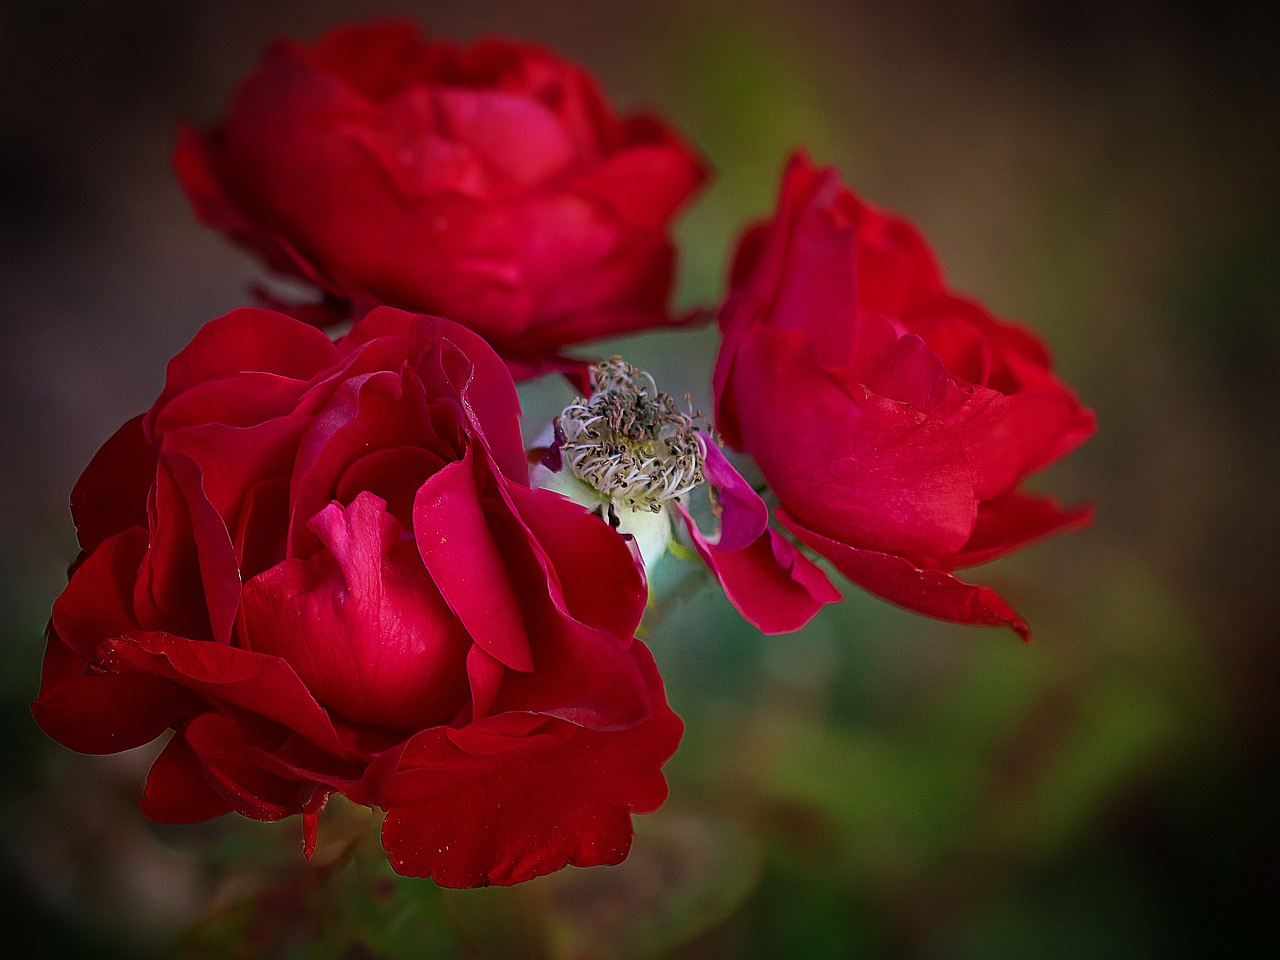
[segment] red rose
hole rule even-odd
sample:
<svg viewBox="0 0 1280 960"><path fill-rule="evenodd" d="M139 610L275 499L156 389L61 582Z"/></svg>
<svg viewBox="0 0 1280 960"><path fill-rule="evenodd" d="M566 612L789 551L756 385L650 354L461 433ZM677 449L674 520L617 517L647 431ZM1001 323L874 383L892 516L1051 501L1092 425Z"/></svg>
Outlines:
<svg viewBox="0 0 1280 960"><path fill-rule="evenodd" d="M360 312L376 302L448 316L483 334L521 372L532 372L562 346L671 322L665 309L674 269L668 224L706 175L700 162L665 123L647 114L618 119L588 72L539 46L501 39L486 39L469 48L423 38L412 23L397 22L336 29L311 47L279 41L237 93L225 119L207 134L182 129L174 163L200 219L260 253L273 268L299 275Z"/></svg>
<svg viewBox="0 0 1280 960"><path fill-rule="evenodd" d="M782 504L777 516L800 540L827 558L851 580L909 609L956 622L1011 626L1026 637L1027 625L994 590L962 582L952 571L993 559L1037 538L1089 522L1088 508L1065 510L1050 499L1020 490L1023 478L1075 448L1095 431L1095 418L1054 375L1048 354L1038 338L947 290L928 244L910 223L859 201L830 169L817 169L804 153L795 155L786 170L777 214L745 235L737 255L730 294L719 316L724 337L716 368L717 426L730 443L752 454Z"/></svg>
<svg viewBox="0 0 1280 960"><path fill-rule="evenodd" d="M395 870L456 886L516 882L566 866L619 862L631 843L630 813L654 810L666 797L661 768L682 733L649 653L633 636L647 596L641 569L624 541L582 508L528 485L513 380L481 338L449 321L380 308L335 344L315 328L266 310L240 309L209 323L169 365L166 387L153 408L126 424L94 458L72 493L72 507L83 552L53 610L36 719L51 736L82 752L115 752L176 731L150 771L141 810L159 822L193 822L233 810L264 821L303 812L308 845L314 844L316 816L331 792L388 811L382 837Z"/></svg>

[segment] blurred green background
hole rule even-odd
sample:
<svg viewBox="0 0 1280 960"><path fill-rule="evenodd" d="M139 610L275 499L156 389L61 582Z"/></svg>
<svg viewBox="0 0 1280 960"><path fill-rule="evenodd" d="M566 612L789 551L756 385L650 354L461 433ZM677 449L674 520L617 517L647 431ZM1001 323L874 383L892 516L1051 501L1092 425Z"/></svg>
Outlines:
<svg viewBox="0 0 1280 960"><path fill-rule="evenodd" d="M1052 5L804 0L412 3L8 0L0 9L0 386L3 390L0 729L7 750L0 797L2 930L21 957L156 957L199 922L183 956L404 956L928 958L1267 956L1280 949L1280 784L1277 777L1280 467L1280 63L1261 17L1230 6L1115 0ZM439 892L360 861L316 871L299 865L296 822L267 826L239 820L165 831L144 822L133 805L151 753L84 758L47 741L31 721L46 616L76 549L66 496L99 443L159 392L165 362L207 319L244 302L257 266L195 223L168 167L177 121L210 122L268 39L384 12L409 12L435 33L464 39L495 31L542 40L594 70L617 103L666 113L714 163L717 178L684 219L681 304L715 303L737 231L771 208L785 154L801 143L866 197L911 216L934 242L953 286L1040 330L1101 425L1096 439L1042 478L1062 498L1097 503L1097 525L980 570L1034 625L1036 640L920 620L847 587L847 599L795 637L759 638L693 573L670 568L662 618L648 636L688 734L668 769L672 798L659 814L637 819L637 848L623 867L566 872L510 891ZM668 388L706 400L715 331L613 343ZM557 383L526 392L530 421L543 421L568 395ZM329 850L350 811L334 810Z"/></svg>

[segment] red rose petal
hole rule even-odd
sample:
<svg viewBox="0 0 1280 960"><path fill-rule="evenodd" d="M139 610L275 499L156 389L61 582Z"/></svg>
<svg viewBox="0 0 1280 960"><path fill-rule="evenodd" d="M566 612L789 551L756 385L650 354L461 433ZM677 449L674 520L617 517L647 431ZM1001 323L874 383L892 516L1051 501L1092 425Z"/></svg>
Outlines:
<svg viewBox="0 0 1280 960"><path fill-rule="evenodd" d="M528 533L528 544L540 559L551 598L561 613L578 621L629 638L635 633L649 595L643 571L616 532L582 507L550 492L504 483L501 491Z"/></svg>
<svg viewBox="0 0 1280 960"><path fill-rule="evenodd" d="M1087 505L1064 509L1052 498L1012 492L980 504L973 537L955 556L946 559L955 569L984 563L1044 537L1085 527L1092 523L1094 510Z"/></svg>
<svg viewBox="0 0 1280 960"><path fill-rule="evenodd" d="M662 232L668 221L707 178L707 171L686 148L664 141L657 143L637 143L608 157L601 163L585 171L576 181L574 189L597 199L630 224Z"/></svg>
<svg viewBox="0 0 1280 960"><path fill-rule="evenodd" d="M205 766L188 744L183 734L177 733L153 763L148 776L145 791L139 802L140 811L153 822L165 824L182 824L202 822L232 811L232 805L210 785Z"/></svg>
<svg viewBox="0 0 1280 960"><path fill-rule="evenodd" d="M147 493L155 480L157 453L144 432L144 414L127 421L97 452L78 480L71 494L70 505L80 545L86 551L93 551L106 539L131 527L147 527Z"/></svg>
<svg viewBox="0 0 1280 960"><path fill-rule="evenodd" d="M295 782L267 771L253 761L252 751L245 748L254 743L255 738L230 719L214 713L205 713L193 719L183 731L183 737L202 767L210 786L239 814L262 821L273 821L300 812L315 792L316 784Z"/></svg>
<svg viewBox="0 0 1280 960"><path fill-rule="evenodd" d="M715 544L720 551L734 551L750 546L760 538L768 524L768 509L763 500L730 463L713 441L708 440L705 445L705 455L703 469L707 482L714 490L719 509L721 527Z"/></svg>
<svg viewBox="0 0 1280 960"><path fill-rule="evenodd" d="M494 752L487 767L480 765L476 754L467 754L465 781L455 788L446 776L440 776L436 795L414 804L392 806L383 827L383 842L394 870L407 876L430 876L443 886L462 887L517 883L571 865L585 866L620 862L628 852L632 838L631 814L655 809L666 798L666 785L659 768L675 749L683 726L666 705L660 679L646 649L637 642L631 649L646 678L656 711L644 724L617 733L600 733L579 729L543 750ZM528 738L514 741L527 746Z"/></svg>
<svg viewBox="0 0 1280 960"><path fill-rule="evenodd" d="M261 254L274 269L296 273L362 310L379 302L447 315L489 335L500 349L511 349L521 369L577 340L625 332L611 325L665 326L674 258L669 238L670 220L704 178L703 164L667 125L649 114L619 120L589 73L536 45L492 38L467 47L427 39L408 21L337 29L312 46L279 42L240 88L223 123L204 135L181 130L174 162L199 218Z"/></svg>
<svg viewBox="0 0 1280 960"><path fill-rule="evenodd" d="M341 756L342 749L332 722L288 664L279 658L222 644L187 639L164 634L145 633L103 641L95 662L112 674L143 674L169 680L206 698L235 706L291 729L321 747Z"/></svg>
<svg viewBox="0 0 1280 960"><path fill-rule="evenodd" d="M834 538L868 548L944 556L963 545L971 535L976 505L971 469L957 429L907 404L874 395L865 388L841 379L822 365L806 335L795 331L778 331L760 327L745 338L737 358L735 376L753 387L737 395L744 445L754 455L767 481L785 505L798 517Z"/></svg>
<svg viewBox="0 0 1280 960"><path fill-rule="evenodd" d="M78 752L97 754L113 753L139 746L156 738L190 707L190 699L185 691L164 679L143 675L113 675L90 672L85 659L72 651L52 629L48 632L39 696L32 706L32 713L37 723L50 737Z"/></svg>
<svg viewBox="0 0 1280 960"><path fill-rule="evenodd" d="M165 453L161 458L154 493L150 548L142 561L134 594L134 607L143 628L167 631L227 643L239 604L241 586L238 562L226 525L205 496L200 467L186 455Z"/></svg>
<svg viewBox="0 0 1280 960"><path fill-rule="evenodd" d="M488 451L504 474L512 479L523 480L527 477L527 464L518 425L520 403L509 371L486 341L471 330L447 320L408 313L390 308L379 308L370 312L340 343L344 351L354 351L361 345L389 337L411 337L429 344L439 343L441 352L449 355L441 360L445 375L452 378L449 384L428 384L442 392L448 387L463 398L464 406Z"/></svg>
<svg viewBox="0 0 1280 960"><path fill-rule="evenodd" d="M944 570L922 568L904 557L854 547L825 537L807 528L781 508L777 514L782 523L804 543L829 560L847 577L870 591L907 609L937 618L970 625L1010 627L1025 640L1030 640L1030 631L1024 620L992 588L967 584Z"/></svg>
<svg viewBox="0 0 1280 960"><path fill-rule="evenodd" d="M171 360L167 369L165 388L154 409L161 409L169 398L205 382L233 377L244 371L267 372L293 379L307 380L338 360L338 352L328 337L315 328L272 311L255 308L240 308L205 324L188 345Z"/></svg>
<svg viewBox="0 0 1280 960"><path fill-rule="evenodd" d="M83 658L91 658L99 642L105 637L123 635L141 629L134 611L133 593L141 561L147 549L148 538L145 529L133 528L106 540L80 563L63 592L53 604L51 623L62 640Z"/></svg>
<svg viewBox="0 0 1280 960"><path fill-rule="evenodd" d="M388 729L411 731L455 719L463 703L466 685L464 662L470 641L422 567L415 547L376 495L363 490L346 509L334 502L311 521L325 548L305 561L292 557L245 584L243 641L254 650L286 659L317 699L350 720Z"/></svg>
<svg viewBox="0 0 1280 960"><path fill-rule="evenodd" d="M414 534L424 565L447 603L474 639L491 655L511 669L528 672L535 668L520 604L501 555L493 539L475 483L473 455L469 449L465 459L444 467L421 487L414 502Z"/></svg>
<svg viewBox="0 0 1280 960"><path fill-rule="evenodd" d="M698 553L723 588L728 599L747 621L767 635L795 632L807 624L823 605L841 600L841 595L824 573L778 532L769 527L752 545L735 550L724 550L708 543L683 505L677 505L677 510Z"/></svg>
<svg viewBox="0 0 1280 960"><path fill-rule="evenodd" d="M904 403L925 414L945 420L952 416L966 401L967 395L952 379L940 357L929 348L921 338L912 333L899 338L879 357L874 365L863 377L863 382L871 391L884 397Z"/></svg>

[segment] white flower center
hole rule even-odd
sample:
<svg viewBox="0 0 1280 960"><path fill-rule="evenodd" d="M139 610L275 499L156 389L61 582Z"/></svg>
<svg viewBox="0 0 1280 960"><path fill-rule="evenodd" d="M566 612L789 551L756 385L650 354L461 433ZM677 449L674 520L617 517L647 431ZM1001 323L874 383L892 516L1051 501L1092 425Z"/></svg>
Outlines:
<svg viewBox="0 0 1280 960"><path fill-rule="evenodd" d="M668 394L658 391L652 377L617 357L591 367L592 396L588 399L579 398L565 408L559 419L560 447L564 462L572 474L604 495L616 508L647 509L656 513L703 482L704 436L697 430L698 415L680 410Z"/></svg>
<svg viewBox="0 0 1280 960"><path fill-rule="evenodd" d="M669 394L658 391L652 377L616 356L591 368L591 398L579 398L568 405L554 423L554 443L548 457L535 467L530 480L534 486L551 489L595 511L621 534L634 537L647 571L652 571L672 540L672 518L667 506L704 482L705 435L698 428L705 423L699 413L681 411Z"/></svg>

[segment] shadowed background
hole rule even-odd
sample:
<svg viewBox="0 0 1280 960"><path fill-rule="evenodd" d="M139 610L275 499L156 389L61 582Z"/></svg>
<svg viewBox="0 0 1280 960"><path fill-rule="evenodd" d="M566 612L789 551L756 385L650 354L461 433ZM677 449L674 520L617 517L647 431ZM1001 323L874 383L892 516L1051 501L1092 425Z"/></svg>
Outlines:
<svg viewBox="0 0 1280 960"><path fill-rule="evenodd" d="M132 806L152 753L85 759L46 740L30 720L48 611L77 549L66 503L73 481L102 441L159 393L166 362L206 320L244 302L257 265L195 221L168 165L177 121L211 122L273 35L312 37L340 20L400 11L436 34L464 39L495 31L540 40L589 67L621 108L649 106L668 116L709 157L717 175L682 221L681 305L716 302L732 242L744 223L771 210L786 153L800 143L865 197L912 217L935 245L952 285L1044 335L1065 377L1099 413L1100 434L1039 484L1099 509L1092 531L1039 545L980 571L1031 621L1037 640L920 620L847 587L847 600L796 637L758 638L692 570L672 569L652 645L688 734L669 770L673 796L661 813L639 819L636 851L624 867L563 873L516 890L439 894L427 883L340 887L331 929L275 931L276 956L464 955L750 957L1089 957L1258 956L1280 945L1277 735L1280 347L1280 79L1270 33L1232 8L1092 0L1045 12L1008 0L883 5L816 0L418 3L9 0L0 10L0 368L3 411L0 726L8 757L0 795L4 930L30 956L155 956L210 909L262 888L264 849L272 871L297 869L297 826L227 822L179 831L148 826ZM606 344L651 370L663 388L707 399L715 330ZM189 956L229 956L248 936L223 914L183 947ZM525 391L532 433L569 397L558 382ZM505 921L511 940L486 940Z"/></svg>

